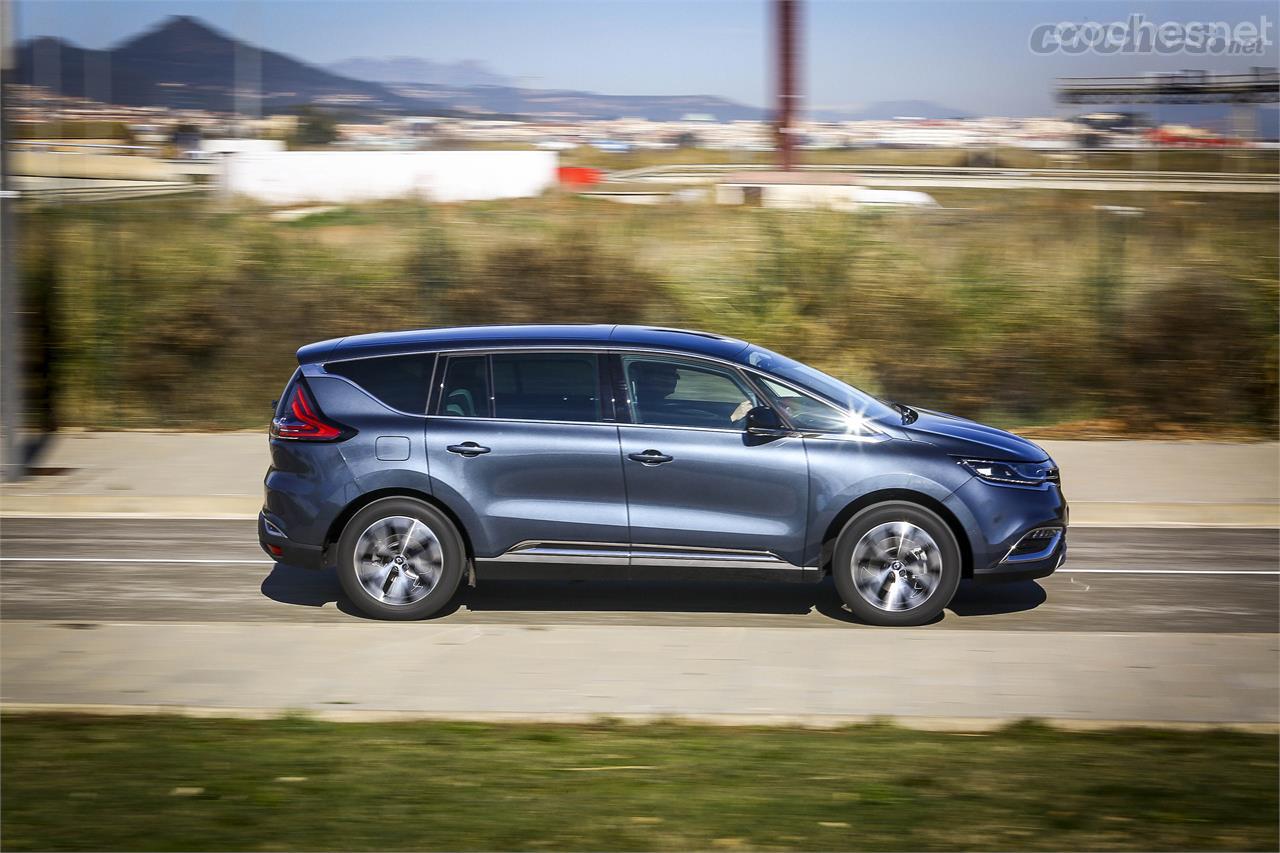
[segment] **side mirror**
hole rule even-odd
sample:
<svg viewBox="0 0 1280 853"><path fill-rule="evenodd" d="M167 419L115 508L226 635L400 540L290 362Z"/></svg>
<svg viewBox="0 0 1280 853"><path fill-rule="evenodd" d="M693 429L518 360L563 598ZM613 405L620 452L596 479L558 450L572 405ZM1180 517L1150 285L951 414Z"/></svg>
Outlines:
<svg viewBox="0 0 1280 853"><path fill-rule="evenodd" d="M746 418L746 430L749 434L764 436L780 436L786 434L786 429L777 413L772 408L765 406L758 406L748 411Z"/></svg>

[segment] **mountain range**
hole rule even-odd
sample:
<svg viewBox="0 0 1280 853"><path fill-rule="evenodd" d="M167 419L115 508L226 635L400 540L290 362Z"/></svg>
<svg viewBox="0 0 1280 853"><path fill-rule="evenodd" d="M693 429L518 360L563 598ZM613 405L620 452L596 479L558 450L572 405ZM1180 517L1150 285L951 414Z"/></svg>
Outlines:
<svg viewBox="0 0 1280 853"><path fill-rule="evenodd" d="M259 94L261 113L283 112L304 104L328 105L355 114L479 115L601 119L625 117L671 120L690 114L707 114L721 121L766 119L769 111L712 95L647 96L601 94L589 91L522 88L514 80L474 60L446 64L414 57L354 58L321 67L239 41L191 16L174 16L143 33L106 50L86 49L63 40L43 36L18 45L18 82L44 86L62 94L125 105L207 110L228 113L254 106L248 99ZM926 101L884 101L853 109L814 108L809 114L818 120L870 120L909 116L928 119L967 118L965 111ZM1227 130L1230 107L1223 105L1171 105L1148 108L1160 122L1179 122ZM1274 139L1280 132L1280 111L1271 105L1256 111L1259 135Z"/></svg>
<svg viewBox="0 0 1280 853"><path fill-rule="evenodd" d="M565 118L607 118L637 116L666 121L690 113L709 113L722 120L760 118L764 111L713 96L612 96L583 91L556 91L519 88L477 62L447 64L413 59L354 59L335 64L334 68L362 75L408 77L388 83L364 79L309 64L280 53L248 45L190 16L172 16L148 31L106 50L86 49L58 38L40 37L19 44L17 82L44 86L61 94L125 105L231 112L250 106L245 99L257 95L264 113L281 112L303 104L330 105L351 113L369 114L387 112L426 115L553 115Z"/></svg>
<svg viewBox="0 0 1280 853"><path fill-rule="evenodd" d="M133 106L160 106L176 109L201 109L220 112L235 112L238 88L243 94L260 90L262 112L274 112L304 103L344 103L367 109L443 112L447 109L401 97L380 84L340 76L279 53L249 46L189 16L173 16L154 28L107 50L85 49L62 40L44 37L24 42L18 46L18 82L45 86L62 94Z"/></svg>
<svg viewBox="0 0 1280 853"><path fill-rule="evenodd" d="M191 16L173 16L141 34L105 50L86 49L61 39L42 37L22 42L18 48L18 82L44 86L61 94L126 105L231 112L255 106L250 99L258 96L262 113L282 112L303 104L329 105L357 114L486 115L598 119L640 117L658 121L678 119L689 114L708 114L721 121L766 119L769 111L712 95L611 95L585 91L523 88L477 61L441 63L415 57L353 58L321 67L240 41ZM924 101L878 103L857 112L858 117L881 118L909 115L931 118L958 117L963 112ZM821 118L852 117L821 110Z"/></svg>
<svg viewBox="0 0 1280 853"><path fill-rule="evenodd" d="M515 86L517 80L494 71L478 60L464 60L456 62L436 62L425 58L397 56L380 58L366 57L356 57L329 64L324 67L331 72L345 77L385 83L426 84L454 87L485 86Z"/></svg>

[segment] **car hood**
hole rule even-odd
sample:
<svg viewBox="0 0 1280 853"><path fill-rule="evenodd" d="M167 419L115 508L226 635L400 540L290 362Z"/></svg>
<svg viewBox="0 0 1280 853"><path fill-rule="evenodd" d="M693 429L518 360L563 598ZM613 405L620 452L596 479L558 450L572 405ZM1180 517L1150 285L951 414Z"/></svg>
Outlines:
<svg viewBox="0 0 1280 853"><path fill-rule="evenodd" d="M1012 433L959 417L923 409L915 409L920 414L914 422L900 427L911 439L932 443L949 454L1004 461L1038 462L1048 458L1048 454L1036 444Z"/></svg>

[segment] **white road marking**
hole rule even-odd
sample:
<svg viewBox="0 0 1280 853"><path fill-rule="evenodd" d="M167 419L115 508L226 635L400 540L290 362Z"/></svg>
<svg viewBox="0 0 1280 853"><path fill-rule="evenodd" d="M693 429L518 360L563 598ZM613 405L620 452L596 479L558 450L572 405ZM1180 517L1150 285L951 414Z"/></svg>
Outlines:
<svg viewBox="0 0 1280 853"><path fill-rule="evenodd" d="M273 565L276 561L260 559L249 560L239 559L203 559L181 558L115 558L46 556L48 557L0 557L0 562L38 562L42 563L57 562L88 563L172 564L257 565Z"/></svg>
<svg viewBox="0 0 1280 853"><path fill-rule="evenodd" d="M1176 575L1180 574L1203 575L1280 575L1280 571L1270 570L1199 570L1163 569L1121 569L1101 568L1081 569L1061 568L1054 574L1145 574Z"/></svg>
<svg viewBox="0 0 1280 853"><path fill-rule="evenodd" d="M52 562L146 564L196 564L219 565L274 565L277 561L262 559L205 559L183 558L132 558L61 556L19 557L0 557L0 562L48 563ZM1074 569L1067 567L1058 570L1055 574L1061 575L1078 574L1121 574L1136 575L1141 574L1164 575L1249 575L1280 576L1280 570L1245 570L1241 571L1225 569L1204 570L1198 569L1146 569L1094 568Z"/></svg>
<svg viewBox="0 0 1280 853"><path fill-rule="evenodd" d="M32 513L5 509L0 511L0 519L25 520L110 520L115 521L144 520L193 521L257 521L258 514L231 513L200 515L153 512L71 512L61 513L39 512ZM1116 521L1080 521L1071 523L1070 529L1106 529L1110 528L1133 529L1217 529L1240 530L1277 530L1277 525L1273 523L1256 523L1152 520Z"/></svg>

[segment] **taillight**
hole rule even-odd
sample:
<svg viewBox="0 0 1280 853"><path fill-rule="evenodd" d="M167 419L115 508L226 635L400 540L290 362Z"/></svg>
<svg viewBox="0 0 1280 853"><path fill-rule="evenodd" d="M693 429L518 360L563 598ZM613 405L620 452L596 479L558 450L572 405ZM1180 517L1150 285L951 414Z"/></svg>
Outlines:
<svg viewBox="0 0 1280 853"><path fill-rule="evenodd" d="M336 441L350 436L354 431L347 427L329 419L311 401L303 383L299 380L295 384L285 407L285 414L272 420L270 433L274 437L283 439L313 441Z"/></svg>

